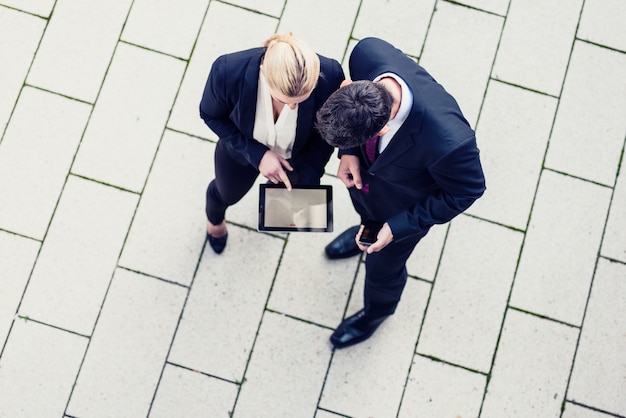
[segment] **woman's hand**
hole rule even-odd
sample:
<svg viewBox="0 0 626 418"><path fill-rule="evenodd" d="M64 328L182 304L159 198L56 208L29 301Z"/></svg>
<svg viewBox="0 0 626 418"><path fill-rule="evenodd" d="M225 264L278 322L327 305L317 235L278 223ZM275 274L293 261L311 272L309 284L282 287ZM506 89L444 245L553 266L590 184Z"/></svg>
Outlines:
<svg viewBox="0 0 626 418"><path fill-rule="evenodd" d="M288 161L276 153L270 150L266 151L261 160L258 167L261 174L273 183L276 184L283 182L288 190L292 189L290 181L284 169L291 171L294 170Z"/></svg>

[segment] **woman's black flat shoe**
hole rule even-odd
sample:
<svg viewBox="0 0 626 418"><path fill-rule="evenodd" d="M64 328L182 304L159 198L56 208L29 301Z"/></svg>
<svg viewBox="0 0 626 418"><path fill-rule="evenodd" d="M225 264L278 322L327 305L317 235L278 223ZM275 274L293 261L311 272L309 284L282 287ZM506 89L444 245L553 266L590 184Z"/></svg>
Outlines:
<svg viewBox="0 0 626 418"><path fill-rule="evenodd" d="M227 242L228 234L225 235L221 237L215 237L207 233L207 238L211 247L214 251L214 252L218 254L222 253L225 247Z"/></svg>

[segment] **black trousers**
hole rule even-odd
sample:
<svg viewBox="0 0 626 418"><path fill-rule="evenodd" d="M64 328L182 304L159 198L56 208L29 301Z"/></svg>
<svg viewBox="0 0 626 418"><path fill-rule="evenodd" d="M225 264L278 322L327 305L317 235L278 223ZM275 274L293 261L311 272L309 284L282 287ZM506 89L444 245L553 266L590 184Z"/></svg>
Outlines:
<svg viewBox="0 0 626 418"><path fill-rule="evenodd" d="M260 173L257 168L247 163L242 163L233 158L222 141L218 141L214 155L215 179L210 182L207 188L205 212L208 220L214 225L220 224L224 219L227 208L242 199L252 187ZM302 175L295 166L293 171L286 171L292 185L303 184L320 184L320 179L315 180ZM292 163L291 159L287 160Z"/></svg>
<svg viewBox="0 0 626 418"><path fill-rule="evenodd" d="M207 218L213 225L219 224L224 220L226 209L241 200L251 188L259 174L258 169L248 164L242 164L231 157L225 145L220 141L218 141L214 155L215 177L208 186L206 193L206 205L205 209Z"/></svg>
<svg viewBox="0 0 626 418"><path fill-rule="evenodd" d="M366 315L374 317L381 317L393 314L399 302L407 280L406 262L416 246L424 235L410 237L398 242L394 241L379 252L368 254L365 261L366 272L364 292L364 308Z"/></svg>

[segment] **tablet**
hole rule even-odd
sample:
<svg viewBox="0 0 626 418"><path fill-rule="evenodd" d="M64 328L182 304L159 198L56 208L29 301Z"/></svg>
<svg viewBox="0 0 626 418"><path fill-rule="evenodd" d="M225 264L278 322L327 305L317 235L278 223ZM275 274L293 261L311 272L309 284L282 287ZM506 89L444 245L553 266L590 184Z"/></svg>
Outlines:
<svg viewBox="0 0 626 418"><path fill-rule="evenodd" d="M302 186L293 186L291 191L287 190L283 184L260 184L259 210L258 231L312 232L333 232L332 196L332 186L328 185Z"/></svg>

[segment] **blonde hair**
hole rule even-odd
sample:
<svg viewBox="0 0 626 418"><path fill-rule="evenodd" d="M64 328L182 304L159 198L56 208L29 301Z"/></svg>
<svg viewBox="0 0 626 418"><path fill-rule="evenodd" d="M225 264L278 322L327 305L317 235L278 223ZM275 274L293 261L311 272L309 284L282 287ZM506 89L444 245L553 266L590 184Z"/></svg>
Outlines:
<svg viewBox="0 0 626 418"><path fill-rule="evenodd" d="M306 43L289 33L284 35L274 35L265 41L263 46L267 48L263 61L263 73L271 88L279 91L284 95L290 97L305 96L312 92L316 85L320 74L320 61L318 56Z"/></svg>

